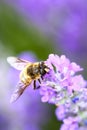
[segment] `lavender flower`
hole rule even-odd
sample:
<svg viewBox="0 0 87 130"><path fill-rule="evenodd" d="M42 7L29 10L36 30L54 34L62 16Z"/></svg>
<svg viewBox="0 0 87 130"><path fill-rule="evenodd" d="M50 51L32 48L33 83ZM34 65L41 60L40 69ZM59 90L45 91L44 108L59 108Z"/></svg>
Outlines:
<svg viewBox="0 0 87 130"><path fill-rule="evenodd" d="M62 126L60 130L78 130L79 128L78 124L79 120L75 118L69 117L69 118L64 120L64 124Z"/></svg>
<svg viewBox="0 0 87 130"><path fill-rule="evenodd" d="M43 101L41 102L46 102L54 104L54 105L58 106L56 110L56 115L58 119L64 122L64 123L61 128L61 130L80 130L82 127L84 130L87 125L87 91L86 87L87 83L84 79L83 76L77 73L78 72L83 70L81 67L74 62L70 62L70 60L63 55L59 57L58 55L50 54L48 60L47 58L46 63L50 69L49 73L46 74L41 84L40 93L42 96L41 100Z"/></svg>

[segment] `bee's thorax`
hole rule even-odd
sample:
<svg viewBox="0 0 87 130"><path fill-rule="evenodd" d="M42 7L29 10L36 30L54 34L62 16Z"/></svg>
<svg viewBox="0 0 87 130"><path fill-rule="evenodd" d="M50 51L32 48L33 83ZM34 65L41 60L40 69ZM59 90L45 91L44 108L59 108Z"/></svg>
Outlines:
<svg viewBox="0 0 87 130"><path fill-rule="evenodd" d="M27 82L31 82L31 80L35 80L39 79L45 75L48 71L48 67L46 66L44 62L37 62L35 63L30 64L32 65L27 65L25 69L24 67L24 70L21 72L20 77L21 80L26 83Z"/></svg>

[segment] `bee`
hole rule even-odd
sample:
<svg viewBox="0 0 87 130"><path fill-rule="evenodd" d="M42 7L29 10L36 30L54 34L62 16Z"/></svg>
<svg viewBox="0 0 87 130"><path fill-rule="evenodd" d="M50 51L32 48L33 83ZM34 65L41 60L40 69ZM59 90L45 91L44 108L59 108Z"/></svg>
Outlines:
<svg viewBox="0 0 87 130"><path fill-rule="evenodd" d="M16 87L16 88L13 93L11 97L10 103L11 101L11 103L17 100L23 93L26 88L33 82L33 89L37 89L38 87L37 88L36 83L37 79L40 84L41 82L41 78L43 81L43 76L47 73L49 72L49 68L45 63L45 61L37 62L33 63L26 60L21 59L16 57L9 57L8 56L7 61L10 65L16 69L21 71L19 77L20 80L19 81Z"/></svg>

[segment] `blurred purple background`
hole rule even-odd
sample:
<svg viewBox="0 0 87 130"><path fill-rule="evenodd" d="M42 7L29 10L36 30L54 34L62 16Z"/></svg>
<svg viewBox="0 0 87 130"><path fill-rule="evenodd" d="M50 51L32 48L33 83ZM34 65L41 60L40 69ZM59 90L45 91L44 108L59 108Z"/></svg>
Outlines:
<svg viewBox="0 0 87 130"><path fill-rule="evenodd" d="M72 0L74 1L66 0L41 0L29 0L31 1L25 0L5 0L8 1L10 5L12 5L15 9L17 11L28 21L26 22L30 22L32 23L49 37L53 40L53 44L57 44L55 46L57 47L56 49L58 50L58 46L62 51L62 52L67 54L69 57L76 58L76 60L80 60L80 58L83 58L87 53L87 13L87 1L85 0Z"/></svg>
<svg viewBox="0 0 87 130"><path fill-rule="evenodd" d="M65 54L71 61L74 61L82 66L85 70L83 73L86 78L87 74L87 57L86 59L87 53L87 0L72 0L74 1L66 0L12 0L4 0L0 2L0 57L0 68L2 68L0 72L0 76L1 80L0 84L1 90L1 100L0 107L1 105L0 115L1 119L0 130L10 130L21 129L26 130L32 128L32 130L42 129L43 123L49 121L49 112L49 107L42 104L39 97L38 92L34 92L31 87L27 88L23 95L15 104L11 105L9 104L10 96L14 89L16 84L18 81L18 77L19 73L8 65L6 61L6 58L11 55L19 56L23 56L24 58L28 58L35 61L40 60L46 60L49 53L56 53L59 55ZM54 125L55 119L51 118L52 122L48 125L50 123L47 123L47 129L55 129L59 126ZM6 123L6 129L4 125L2 125ZM34 114L32 117L32 112ZM8 78L9 75L9 80ZM32 124L31 122L32 119Z"/></svg>

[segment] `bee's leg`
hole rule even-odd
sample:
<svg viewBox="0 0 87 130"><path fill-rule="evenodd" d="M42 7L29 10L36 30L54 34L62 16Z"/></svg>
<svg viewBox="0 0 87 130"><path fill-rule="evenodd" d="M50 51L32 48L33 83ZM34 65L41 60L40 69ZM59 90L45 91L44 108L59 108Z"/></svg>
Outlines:
<svg viewBox="0 0 87 130"><path fill-rule="evenodd" d="M35 91L36 87L36 80L34 80L33 90L34 89Z"/></svg>
<svg viewBox="0 0 87 130"><path fill-rule="evenodd" d="M41 83L40 79L38 79L39 83Z"/></svg>
<svg viewBox="0 0 87 130"><path fill-rule="evenodd" d="M40 85L35 88L37 89L41 88L40 87ZM41 83L40 79L38 79L38 82Z"/></svg>
<svg viewBox="0 0 87 130"><path fill-rule="evenodd" d="M36 80L34 80L34 82L33 89L36 90L34 89L39 89L40 88L40 84L37 88L36 84ZM40 79L38 79L39 83L41 83Z"/></svg>
<svg viewBox="0 0 87 130"><path fill-rule="evenodd" d="M43 80L43 76L41 76L42 81Z"/></svg>

